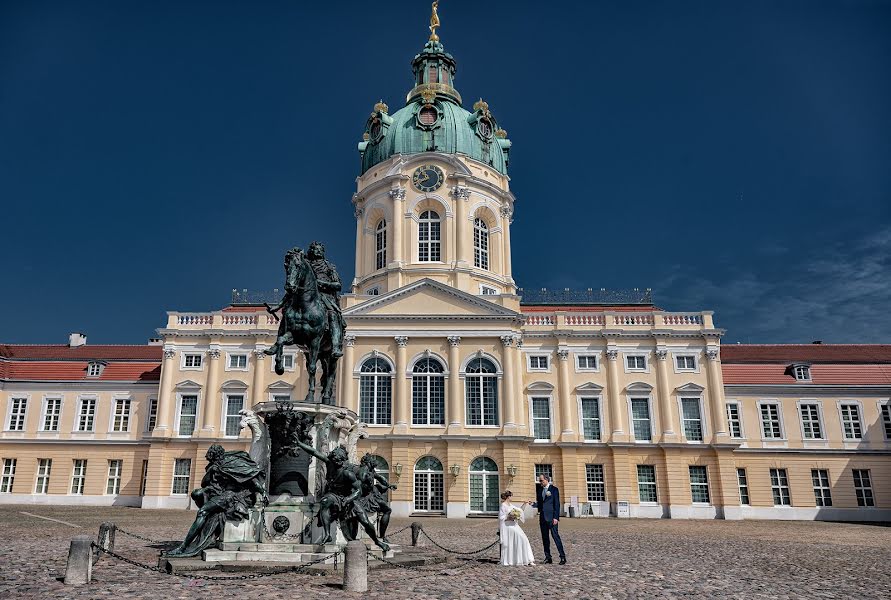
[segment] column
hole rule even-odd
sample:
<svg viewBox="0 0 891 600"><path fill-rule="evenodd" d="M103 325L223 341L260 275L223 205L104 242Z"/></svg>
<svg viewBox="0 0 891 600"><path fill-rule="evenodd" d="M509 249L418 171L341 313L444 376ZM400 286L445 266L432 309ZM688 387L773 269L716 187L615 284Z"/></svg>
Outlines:
<svg viewBox="0 0 891 600"><path fill-rule="evenodd" d="M356 220L356 245L354 281L365 275L364 266L364 209L357 207L354 212Z"/></svg>
<svg viewBox="0 0 891 600"><path fill-rule="evenodd" d="M518 395L517 403L518 411L518 425L522 434L526 433L527 426L528 410L526 404L526 398L523 374L525 370L525 362L521 349L523 345L523 341L522 336L516 336L516 351L514 356L515 362L515 374L516 388Z"/></svg>
<svg viewBox="0 0 891 600"><path fill-rule="evenodd" d="M621 436L625 433L623 428L624 424L624 420L621 409L620 392L618 378L618 351L614 349L606 350L607 364L609 408L609 417L611 425L613 437L617 435Z"/></svg>
<svg viewBox="0 0 891 600"><path fill-rule="evenodd" d="M717 347L708 347L705 353L707 361L707 372L708 394L713 427L715 436L726 438L727 434L726 420L724 408L724 398L723 379L720 371L719 356L719 352Z"/></svg>
<svg viewBox="0 0 891 600"><path fill-rule="evenodd" d="M406 193L404 189L393 189L388 192L392 202L393 225L392 230L392 256L391 261L400 267L403 262L403 243L404 210L403 203Z"/></svg>
<svg viewBox="0 0 891 600"><path fill-rule="evenodd" d="M159 437L168 437L171 432L171 421L174 410L175 397L171 385L177 352L171 348L164 348L161 376L158 399L158 413L156 425L153 435Z"/></svg>
<svg viewBox="0 0 891 600"><path fill-rule="evenodd" d="M396 336L394 339L397 345L396 360L396 370L394 382L394 432L403 433L407 433L408 429L409 407L409 400L405 384L406 380L407 358L407 351L408 337L404 336Z"/></svg>
<svg viewBox="0 0 891 600"><path fill-rule="evenodd" d="M250 405L251 407L265 400L265 371L267 367L266 356L264 351L266 347L257 346L254 351L254 368L252 384L250 396Z"/></svg>
<svg viewBox="0 0 891 600"><path fill-rule="evenodd" d="M501 207L503 237L503 275L513 281L512 274L511 246L510 237L510 225L512 221L513 209L511 206L505 205Z"/></svg>
<svg viewBox="0 0 891 600"><path fill-rule="evenodd" d="M461 402L460 355L459 348L461 336L448 336L449 349L448 360L449 377L448 406L447 416L450 430L456 430L461 428L462 418Z"/></svg>
<svg viewBox="0 0 891 600"><path fill-rule="evenodd" d="M218 346L211 346L207 353L207 374L205 387L202 431L209 437L214 437L219 428L221 399L219 396L219 378L220 360L221 352Z"/></svg>
<svg viewBox="0 0 891 600"><path fill-rule="evenodd" d="M355 392L355 382L352 375L355 361L355 335L348 334L344 336L344 355L341 361L341 378L339 387L341 396L341 405L349 410L358 413L358 399Z"/></svg>
<svg viewBox="0 0 891 600"><path fill-rule="evenodd" d="M674 430L673 417L670 400L671 392L669 385L668 372L668 353L666 349L657 348L655 353L658 390L657 391L658 395L660 418L660 425L663 440L669 437L673 438L677 435Z"/></svg>
<svg viewBox="0 0 891 600"><path fill-rule="evenodd" d="M471 190L467 187L458 185L453 188L452 193L455 199L455 228L456 250L456 263L460 265L467 265L469 262L466 255L467 251L464 234L466 227L466 203L470 196Z"/></svg>
<svg viewBox="0 0 891 600"><path fill-rule="evenodd" d="M513 374L515 362L513 355L514 353L514 338L511 334L500 337L503 347L503 355L502 360L504 371L504 388L502 396L503 416L505 430L510 429L514 433L516 429L515 406L517 399Z"/></svg>
<svg viewBox="0 0 891 600"><path fill-rule="evenodd" d="M569 350L565 349L557 349L558 363L559 388L558 392L560 407L560 419L561 437L563 441L575 441L575 435L572 421L570 380L569 373Z"/></svg>

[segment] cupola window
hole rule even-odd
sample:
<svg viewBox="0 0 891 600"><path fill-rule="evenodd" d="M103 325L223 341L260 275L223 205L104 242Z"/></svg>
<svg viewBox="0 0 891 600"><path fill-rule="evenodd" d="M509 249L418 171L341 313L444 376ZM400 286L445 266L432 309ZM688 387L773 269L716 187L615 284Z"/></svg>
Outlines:
<svg viewBox="0 0 891 600"><path fill-rule="evenodd" d="M481 218L476 218L474 222L474 267L489 270L489 231L485 222Z"/></svg>
<svg viewBox="0 0 891 600"><path fill-rule="evenodd" d="M419 246L418 250L420 262L437 262L441 261L441 222L438 213L431 210L423 212L420 216L419 221Z"/></svg>
<svg viewBox="0 0 891 600"><path fill-rule="evenodd" d="M387 244L386 236L387 230L386 221L382 219L378 224L376 228L376 250L375 269L380 269L384 268L386 264Z"/></svg>
<svg viewBox="0 0 891 600"><path fill-rule="evenodd" d="M418 118L422 125L428 126L432 125L437 121L438 117L438 111L432 106L428 105L423 107L419 112Z"/></svg>

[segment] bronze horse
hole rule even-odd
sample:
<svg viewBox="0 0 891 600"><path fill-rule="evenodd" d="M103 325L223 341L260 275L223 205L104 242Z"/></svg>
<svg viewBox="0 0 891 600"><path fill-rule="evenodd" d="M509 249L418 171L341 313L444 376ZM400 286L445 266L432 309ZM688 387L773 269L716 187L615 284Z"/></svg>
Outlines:
<svg viewBox="0 0 891 600"><path fill-rule="evenodd" d="M285 295L279 305L273 308L266 304L267 311L273 314L282 309L282 313L276 343L264 352L275 357L275 372L281 376L284 372L282 361L283 346L295 345L304 351L309 381L309 388L304 402L314 402L317 362L322 361L321 400L323 404L333 405L332 394L338 357L332 355L332 344L327 312L318 289L316 276L302 248L294 248L285 255L285 268L286 274Z"/></svg>

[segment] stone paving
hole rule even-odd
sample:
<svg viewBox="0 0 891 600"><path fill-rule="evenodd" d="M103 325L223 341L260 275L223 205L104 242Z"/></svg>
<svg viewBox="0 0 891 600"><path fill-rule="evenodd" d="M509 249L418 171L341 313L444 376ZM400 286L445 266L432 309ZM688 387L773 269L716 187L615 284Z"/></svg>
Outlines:
<svg viewBox="0 0 891 600"><path fill-rule="evenodd" d="M451 557L446 563L412 570L390 568L370 571L368 598L443 598L455 600L538 598L736 597L740 598L891 598L891 530L890 526L810 522L750 521L745 522L593 519L564 519L560 525L570 564L507 568L496 565L497 547L474 560ZM103 557L94 568L93 584L76 588L62 585L69 540L79 534L97 535L99 523L108 519L125 530L157 540L180 539L195 516L191 512L90 507L0 506L0 598L150 598L154 600L189 598L263 598L292 600L309 594L314 598L357 598L361 595L340 591L341 572L320 576L285 574L249 581L215 582L161 575ZM418 518L433 538L446 547L462 550L478 549L494 541L497 522L493 519L453 520ZM144 542L118 533L116 552L144 563L157 564L158 550ZM535 523L525 525L539 560L543 557ZM390 530L401 529L411 521L395 518ZM409 531L397 535L394 541L409 543ZM82 527L41 519L31 515L48 517ZM430 553L443 554L433 546Z"/></svg>

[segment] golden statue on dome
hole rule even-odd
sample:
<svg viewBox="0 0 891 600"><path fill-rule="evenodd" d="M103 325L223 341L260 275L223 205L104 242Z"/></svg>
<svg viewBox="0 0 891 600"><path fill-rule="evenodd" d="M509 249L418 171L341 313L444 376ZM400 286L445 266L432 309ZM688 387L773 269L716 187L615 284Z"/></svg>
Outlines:
<svg viewBox="0 0 891 600"><path fill-rule="evenodd" d="M435 42L439 40L439 38L436 33L436 28L440 27L440 22L437 11L438 5L438 0L434 0L432 4L432 10L429 29L431 30L430 40Z"/></svg>

